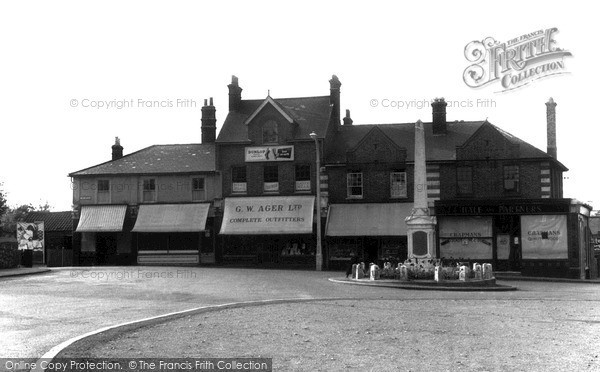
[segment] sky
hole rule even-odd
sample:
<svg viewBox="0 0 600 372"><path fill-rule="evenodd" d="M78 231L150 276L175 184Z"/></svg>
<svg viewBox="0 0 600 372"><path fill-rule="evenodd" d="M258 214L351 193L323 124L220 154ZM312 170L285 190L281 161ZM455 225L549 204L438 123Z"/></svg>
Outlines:
<svg viewBox="0 0 600 372"><path fill-rule="evenodd" d="M10 206L49 203L54 211L71 210L72 200L69 173L110 160L114 138L119 136L125 155L154 144L199 143L202 100L214 97L219 129L228 111L228 85L232 75L238 76L243 99L278 98L329 95L329 80L334 73L341 80L341 109L350 109L355 124L431 121L431 110L427 103L437 96L447 99L447 120L486 120L541 149L546 150L546 103L551 96L556 101L558 159L569 169L564 178L564 197L579 199L600 209L595 153L600 131L596 116L599 94L597 33L589 31L597 19L583 2L511 1L484 3L477 1L384 2L316 1L290 2L262 1L163 1L21 1L0 3L0 178ZM476 88L467 86L462 75L471 64L464 55L467 44L490 37L501 43L556 27L553 45L573 54L562 59L561 74L540 79L506 92L498 81Z"/></svg>

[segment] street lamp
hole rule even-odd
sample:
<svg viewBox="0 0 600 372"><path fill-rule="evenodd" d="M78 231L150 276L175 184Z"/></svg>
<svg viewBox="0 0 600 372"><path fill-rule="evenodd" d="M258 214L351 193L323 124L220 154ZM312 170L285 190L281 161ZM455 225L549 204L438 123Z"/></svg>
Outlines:
<svg viewBox="0 0 600 372"><path fill-rule="evenodd" d="M316 254L316 271L322 271L323 267L322 243L321 238L321 203L320 180L320 151L318 138L316 133L314 131L310 133L310 137L315 141L316 151L316 198L317 220L317 231Z"/></svg>

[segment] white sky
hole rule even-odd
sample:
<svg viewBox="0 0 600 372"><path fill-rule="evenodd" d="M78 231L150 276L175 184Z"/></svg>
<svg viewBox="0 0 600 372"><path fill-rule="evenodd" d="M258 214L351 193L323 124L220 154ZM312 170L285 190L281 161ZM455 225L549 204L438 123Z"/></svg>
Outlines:
<svg viewBox="0 0 600 372"><path fill-rule="evenodd" d="M239 77L243 98L265 98L269 89L273 98L330 94L328 81L333 73L340 77L342 109L351 109L354 124L431 121L431 109L371 107L370 100L429 100L435 97L472 102L475 106L466 109L448 107L448 120L487 120L544 151L546 147L546 100L552 96L557 103L558 159L570 169L564 181L565 195L600 207L595 156L598 129L598 33L592 31L597 17L585 3L548 1L460 2L285 2L101 1L19 1L0 3L0 177L10 205L50 203L54 210L70 210L72 200L68 173L109 160L115 135L120 137L126 154L154 144L199 143L202 99L214 96L219 129L227 113L227 87L233 74ZM502 42L541 29L557 27L556 45L574 54L565 60L567 75L542 79L514 92L498 93L499 85L476 89L469 88L461 78L469 63L464 56L465 44L491 36ZM84 100L105 101L134 99L134 107L119 109L81 108ZM195 100L196 107L137 108L138 99L171 101L175 107L178 99ZM477 99L493 99L496 107L476 107ZM78 99L79 107L70 107L71 99Z"/></svg>

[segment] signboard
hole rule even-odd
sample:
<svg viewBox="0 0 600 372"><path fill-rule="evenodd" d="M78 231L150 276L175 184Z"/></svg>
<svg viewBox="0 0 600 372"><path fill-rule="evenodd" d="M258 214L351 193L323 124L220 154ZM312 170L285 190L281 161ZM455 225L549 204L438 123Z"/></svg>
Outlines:
<svg viewBox="0 0 600 372"><path fill-rule="evenodd" d="M17 225L17 231L16 233L18 245L18 250L25 250L44 251L44 222L36 222L32 223L18 222Z"/></svg>
<svg viewBox="0 0 600 372"><path fill-rule="evenodd" d="M224 215L220 233L233 235L302 234L311 234L313 229L314 201L314 196L291 197L262 197L240 198L226 198L224 205Z"/></svg>
<svg viewBox="0 0 600 372"><path fill-rule="evenodd" d="M492 217L445 217L439 219L439 227L440 253L443 258L483 259L493 259L492 244Z"/></svg>
<svg viewBox="0 0 600 372"><path fill-rule="evenodd" d="M521 227L522 259L568 259L567 228L567 215L541 215L539 216L521 216Z"/></svg>
<svg viewBox="0 0 600 372"><path fill-rule="evenodd" d="M289 161L294 161L294 146L265 146L261 147L245 147L245 162L266 162Z"/></svg>
<svg viewBox="0 0 600 372"><path fill-rule="evenodd" d="M435 210L435 215L509 215L532 214L557 213L569 213L569 205L565 204L508 204L486 205L437 205L440 203L436 203Z"/></svg>

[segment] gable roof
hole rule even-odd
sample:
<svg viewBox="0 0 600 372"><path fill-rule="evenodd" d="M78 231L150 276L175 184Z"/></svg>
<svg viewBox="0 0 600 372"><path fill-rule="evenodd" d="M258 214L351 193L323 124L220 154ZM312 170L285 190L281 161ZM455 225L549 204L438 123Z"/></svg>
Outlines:
<svg viewBox="0 0 600 372"><path fill-rule="evenodd" d="M314 131L323 139L330 120L331 113L330 96L318 96L316 97L308 97L290 98L272 99L275 107L289 116L297 126L295 130L293 139L297 139L310 140L309 134ZM244 142L249 143L247 123L255 113L258 113L261 105L266 105L265 100L241 100L239 110L229 112L218 135L216 143L237 143Z"/></svg>
<svg viewBox="0 0 600 372"><path fill-rule="evenodd" d="M447 123L447 133L443 135L434 135L431 122L423 123L425 132L426 156L428 161L449 161L456 160L456 147L464 144L484 125L490 125L511 143L519 145L520 158L524 159L535 158L548 159L556 162L566 171L566 167L541 150L486 121L456 121ZM376 124L341 126L336 134L336 138L332 141L333 146L326 150L326 161L330 163L345 163L347 151L355 148L374 127L378 127L385 134L398 146L407 150L407 162L414 162L414 129L415 123L399 123L395 124Z"/></svg>
<svg viewBox="0 0 600 372"><path fill-rule="evenodd" d="M284 110L269 96L268 96L258 108L246 119L244 123L247 125L255 118L266 105L270 103L289 123L293 123L294 119Z"/></svg>
<svg viewBox="0 0 600 372"><path fill-rule="evenodd" d="M124 156L119 159L110 161L68 174L71 177L95 175L151 174L182 173L212 172L216 170L215 144L173 144L171 145L154 145Z"/></svg>
<svg viewBox="0 0 600 372"><path fill-rule="evenodd" d="M27 222L31 223L40 221L44 221L44 231L72 231L72 216L70 211L63 211L61 212L31 212L26 215L23 222Z"/></svg>

